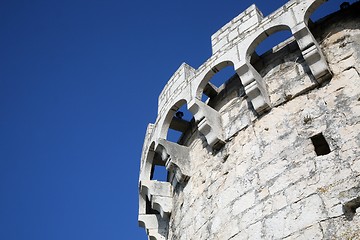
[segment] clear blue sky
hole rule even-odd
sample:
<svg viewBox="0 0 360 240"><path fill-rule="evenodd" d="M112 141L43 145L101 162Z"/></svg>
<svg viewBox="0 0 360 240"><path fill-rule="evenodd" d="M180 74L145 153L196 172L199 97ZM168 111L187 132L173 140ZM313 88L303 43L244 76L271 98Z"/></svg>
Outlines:
<svg viewBox="0 0 360 240"><path fill-rule="evenodd" d="M137 226L137 209L138 203L137 188L141 149L147 124L155 121L157 108L157 97L169 78L184 61L196 68L204 62L211 54L210 36L219 28L255 2L266 16L287 1L243 0L222 1L206 0L159 1L79 0L43 1L2 0L0 6L0 240L45 240L146 239L145 231ZM341 2L332 0L336 9Z"/></svg>

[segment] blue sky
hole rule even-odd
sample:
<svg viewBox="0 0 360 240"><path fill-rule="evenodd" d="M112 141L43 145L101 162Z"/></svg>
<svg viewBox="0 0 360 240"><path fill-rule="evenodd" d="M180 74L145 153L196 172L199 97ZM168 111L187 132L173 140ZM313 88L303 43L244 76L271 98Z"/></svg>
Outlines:
<svg viewBox="0 0 360 240"><path fill-rule="evenodd" d="M11 240L146 239L145 231L137 226L137 188L141 149L147 124L155 121L157 109L157 98L163 87L174 72L184 61L197 69L211 54L210 36L254 2L266 15L283 5L286 1L241 0L235 1L192 0L172 1L143 1L47 0L40 1L2 0L0 10L0 239ZM337 9L341 2L332 0L330 4L332 9Z"/></svg>

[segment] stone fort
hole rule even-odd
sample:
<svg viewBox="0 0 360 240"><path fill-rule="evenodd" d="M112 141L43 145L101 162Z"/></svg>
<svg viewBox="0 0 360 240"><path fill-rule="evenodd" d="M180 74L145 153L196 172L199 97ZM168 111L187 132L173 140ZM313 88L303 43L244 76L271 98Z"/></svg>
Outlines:
<svg viewBox="0 0 360 240"><path fill-rule="evenodd" d="M220 29L211 37L212 56L197 69L183 63L170 79L159 96L157 117L155 123L148 125L142 151L139 184L139 225L144 228L150 240L198 240L277 239L360 239L360 213L355 212L360 206L360 3L341 3L341 9L315 22L310 21L311 14L323 4L326 0L291 0L270 15L265 17L254 4ZM263 54L256 54L256 47L270 35L283 30L291 32L290 37ZM213 76L228 67L234 70L234 75L218 86L212 82ZM159 169L166 169L167 175L165 181L154 177ZM170 139L169 132L174 130L181 133L176 141ZM191 114L190 119L184 116L185 111Z"/></svg>

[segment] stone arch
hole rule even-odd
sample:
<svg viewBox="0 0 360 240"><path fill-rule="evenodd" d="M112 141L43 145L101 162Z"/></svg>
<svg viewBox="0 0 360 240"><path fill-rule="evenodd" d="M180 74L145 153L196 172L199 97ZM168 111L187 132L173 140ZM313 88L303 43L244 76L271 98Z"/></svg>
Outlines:
<svg viewBox="0 0 360 240"><path fill-rule="evenodd" d="M165 151L163 146L156 143L155 145L155 149L151 150L153 152L152 156L153 156L151 164L151 169L150 176L149 180L165 181L166 183L168 180L168 176L169 172L166 168L166 162L165 162L168 156L167 157L166 151Z"/></svg>
<svg viewBox="0 0 360 240"><path fill-rule="evenodd" d="M200 99L201 99L203 93L205 88L212 78L214 76L218 73L223 69L227 67L232 66L234 67L234 62L230 60L221 60L223 61L216 62L208 69L206 73L200 82L197 87L196 94L195 98ZM227 79L223 81L225 82ZM234 71L235 73L235 68Z"/></svg>
<svg viewBox="0 0 360 240"><path fill-rule="evenodd" d="M309 67L312 74L316 80L319 85L332 78L332 74L329 68L326 60L323 54L319 44L313 35L309 28L309 19L312 13L328 0L307 0L302 3L301 11L299 13L297 17L297 25L291 28L293 34L302 52L302 54Z"/></svg>
<svg viewBox="0 0 360 240"><path fill-rule="evenodd" d="M278 25L269 28L258 35L252 42L247 50L246 56L249 63L260 76L262 81L262 92L268 95L269 103L272 107L277 106L300 94L302 88L305 86L310 88L317 85L317 83L314 79L304 58L297 42L294 38L290 27L286 25ZM267 46L266 51L258 55L258 51L257 47L272 37L276 37L276 33L282 37L272 42L272 46ZM277 74L281 67L281 72L287 77L282 77Z"/></svg>
<svg viewBox="0 0 360 240"><path fill-rule="evenodd" d="M304 22L308 25L309 20L311 15L323 4L329 0L309 0L310 3L306 8L303 13L304 13L303 18L302 18Z"/></svg>
<svg viewBox="0 0 360 240"><path fill-rule="evenodd" d="M155 143L153 140L149 146L144 155L143 161L143 165L141 170L140 181L143 180L150 180L151 176L151 172L154 159L155 155L154 146L155 148Z"/></svg>
<svg viewBox="0 0 360 240"><path fill-rule="evenodd" d="M252 54L254 53L257 46L272 34L282 31L291 30L290 26L284 23L276 23L268 26L264 26L264 29L263 29L252 36L244 45L240 46L245 49L239 49L241 56L242 62L236 70L243 82L245 88L245 92L248 97L250 106L259 116L271 108L270 97L265 83L259 72L254 68L250 62Z"/></svg>
<svg viewBox="0 0 360 240"><path fill-rule="evenodd" d="M271 26L264 30L255 37L248 46L245 52L246 55L245 56L247 62L250 62L250 58L253 53L254 53L257 46L267 38L272 35L278 32L284 31L288 31L291 32L291 28L287 25L283 24L281 24L277 25Z"/></svg>
<svg viewBox="0 0 360 240"><path fill-rule="evenodd" d="M225 137L227 137L223 130L222 117L220 113L221 107L234 99L242 99L239 97L244 97L239 93L244 93L244 88L239 75L235 68L238 64L238 55L235 46L229 53L218 57L218 59L205 63L206 66L198 76L198 80L193 89L193 97L189 104L189 109L193 114L196 121L199 132L204 135L208 144L216 151L223 147L225 143ZM211 83L211 80L215 75L226 67L233 68L233 75L225 77L222 81L221 86L217 87ZM202 96L204 93L209 99L205 102L203 101Z"/></svg>
<svg viewBox="0 0 360 240"><path fill-rule="evenodd" d="M148 235L153 235L158 237L155 238L163 239L167 236L168 222L168 216L170 212L170 207L171 199L170 192L171 190L170 183L166 182L160 182L156 180L152 180L152 176L154 168L154 165L163 165L159 155L156 149L156 141L151 141L151 144L147 147L146 152L143 156L143 165L141 171L139 186L139 213L138 220L139 226L145 228ZM158 196L162 194L164 188L168 190L167 192L168 194L167 198L162 198Z"/></svg>
<svg viewBox="0 0 360 240"><path fill-rule="evenodd" d="M156 177L154 178L154 171L155 171L157 167L159 167L164 168L161 170L167 170L165 167L165 161L167 157L166 152L163 147L156 142L158 141L152 141L145 153L143 160L143 164L140 175L140 187L143 181L155 180L159 180L160 179L155 179ZM165 180L161 180L159 181L163 181Z"/></svg>
<svg viewBox="0 0 360 240"><path fill-rule="evenodd" d="M177 141L173 141L168 138L170 129L174 130L183 134L189 130L191 128L192 124L191 122L193 117L192 113L188 110L187 103L187 99L186 101L183 97L175 102L170 109L168 109L162 122L160 126L160 131L159 138L163 139L167 139L173 142L179 142ZM184 111L187 116L192 115L187 119L183 118L184 114ZM182 110L181 112L178 110Z"/></svg>
<svg viewBox="0 0 360 240"><path fill-rule="evenodd" d="M186 104L186 100L184 99L180 99L171 106L169 110L167 110L164 118L160 127L160 133L159 137L165 139L166 139L168 130L170 126L172 120L175 114L178 110L180 108L185 104Z"/></svg>
<svg viewBox="0 0 360 240"><path fill-rule="evenodd" d="M322 4L317 4L319 5L313 4L317 7L310 7L305 15L304 20L308 27L311 32L318 41L321 41L322 38L327 35L321 36L322 31L328 24L324 23L330 16L332 14L339 11L348 19L350 18L349 13L346 9L350 8L351 5L359 1L357 0L350 0L346 1L327 1ZM336 30L332 27L331 31L333 34Z"/></svg>
<svg viewBox="0 0 360 240"><path fill-rule="evenodd" d="M153 180L157 180L159 179L154 179L154 173L157 167L160 167L164 169L162 170L166 170L164 161L165 157L161 155L166 151L162 151L161 146L156 146L156 142L152 142L147 152L145 164L143 170L144 170L141 181Z"/></svg>

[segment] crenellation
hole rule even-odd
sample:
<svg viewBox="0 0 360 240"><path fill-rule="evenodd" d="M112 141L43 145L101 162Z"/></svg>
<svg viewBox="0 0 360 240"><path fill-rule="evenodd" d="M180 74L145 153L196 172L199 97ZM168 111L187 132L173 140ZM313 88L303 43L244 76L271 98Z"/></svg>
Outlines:
<svg viewBox="0 0 360 240"><path fill-rule="evenodd" d="M258 15L262 16L262 14L254 4L253 3L250 7L241 13L229 22L226 24L211 36L211 41L212 41L216 39L221 39L221 37L219 37L222 33L228 29L232 29L237 28L239 24L237 23L246 21L246 16L247 16L252 13L253 13L254 16L256 11L258 14Z"/></svg>
<svg viewBox="0 0 360 240"><path fill-rule="evenodd" d="M170 99L173 99L172 95L174 95L174 92L182 92L189 84L189 82L193 76L195 71L196 70L184 62L173 75L168 82L162 91L159 96L159 103L158 114L163 114L165 110L164 107L168 106L169 103L171 103Z"/></svg>
<svg viewBox="0 0 360 240"><path fill-rule="evenodd" d="M263 16L257 7L253 4L246 10L228 23L218 31L212 35L211 39L213 48L213 54L224 47L229 43L231 43L236 37L235 32L240 34L248 29L252 27L253 28L262 20Z"/></svg>
<svg viewBox="0 0 360 240"><path fill-rule="evenodd" d="M360 90L360 44L359 3L355 3L348 9L332 14L318 22L307 25L310 14L326 0L292 0L265 18L254 4L228 23L211 37L214 54L197 69L183 63L170 79L159 96L159 107L156 122L148 126L142 151L139 184L139 224L145 228L150 239L341 239L359 237L360 216L355 210L360 207L359 181L360 177L360 133ZM285 30L290 31L291 37L260 56L255 51L256 47L271 34ZM213 76L228 66L232 67L235 75L218 87L211 82ZM158 181L152 178L155 165L167 168L167 181ZM180 132L181 136L176 142L167 139L168 128ZM193 118L189 120L182 119L180 112L185 106ZM341 14L348 14L346 19ZM202 95L208 98L205 102Z"/></svg>

